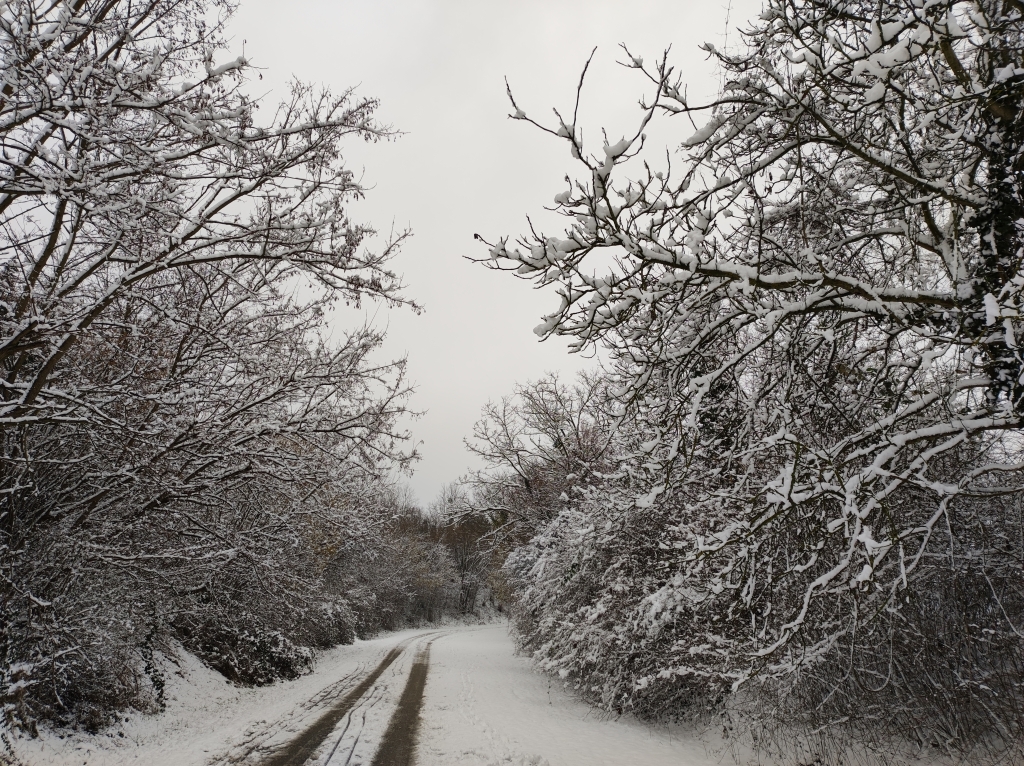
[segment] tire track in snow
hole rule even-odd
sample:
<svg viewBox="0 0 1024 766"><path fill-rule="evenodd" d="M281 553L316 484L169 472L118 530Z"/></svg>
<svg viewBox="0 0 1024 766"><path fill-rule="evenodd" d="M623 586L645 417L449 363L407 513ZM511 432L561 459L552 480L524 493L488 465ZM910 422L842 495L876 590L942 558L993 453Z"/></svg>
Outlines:
<svg viewBox="0 0 1024 766"><path fill-rule="evenodd" d="M416 741L420 720L420 713L429 665L429 652L432 643L444 635L429 640L417 653L407 682L383 737L381 744L370 766L412 766L415 754Z"/></svg>
<svg viewBox="0 0 1024 766"><path fill-rule="evenodd" d="M353 688L351 684L364 672L365 665L326 686L283 718L272 722L262 721L250 726L227 752L208 761L209 766L232 766L238 764L259 764L263 766L285 766L302 764L330 733L331 729L320 726L331 719L335 725L346 715L379 677L403 652L410 643L434 632L429 632L407 638L393 647L363 680ZM315 721L286 743L282 744L282 733L294 728L294 717L304 718L327 705L331 705ZM319 732L320 738L310 749L307 742ZM300 751L309 751L303 758Z"/></svg>
<svg viewBox="0 0 1024 766"><path fill-rule="evenodd" d="M282 732L287 732L296 715L302 717L336 698L357 678L363 673L365 666L362 665L355 670L334 681L300 704L283 718L269 722L265 720L253 722L234 743L227 752L208 761L208 766L230 766L247 763L258 762L261 756L274 750L273 740L280 738Z"/></svg>
<svg viewBox="0 0 1024 766"><path fill-rule="evenodd" d="M339 755L339 763L342 755L346 756L344 760L344 766L349 766L352 760L366 727L368 713L382 701L386 693L386 686L377 685L362 698L352 710L347 714L344 727L330 752L318 760L325 766L330 766L339 748L351 729L353 734L352 741L345 751ZM361 720L355 722L358 713Z"/></svg>
<svg viewBox="0 0 1024 766"><path fill-rule="evenodd" d="M324 713L300 735L263 761L262 766L301 766L309 760L363 695L370 689L384 671L402 654L409 643L432 633L426 633L405 640L389 651L378 665L355 687Z"/></svg>

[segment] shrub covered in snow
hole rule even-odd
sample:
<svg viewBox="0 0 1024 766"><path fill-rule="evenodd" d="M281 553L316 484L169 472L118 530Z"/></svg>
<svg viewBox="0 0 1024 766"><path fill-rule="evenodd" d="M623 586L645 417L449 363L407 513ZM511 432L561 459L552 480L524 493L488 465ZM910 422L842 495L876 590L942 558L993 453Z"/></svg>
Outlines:
<svg viewBox="0 0 1024 766"><path fill-rule="evenodd" d="M305 647L298 647L278 631L266 630L255 621L247 620L243 617L235 625L216 623L199 625L178 630L184 641L184 646L209 666L236 683L261 686L282 678L293 679L312 670L313 653ZM244 627L248 622L251 627Z"/></svg>
<svg viewBox="0 0 1024 766"><path fill-rule="evenodd" d="M235 4L225 0L86 0L70 4L16 0L0 7L0 352L4 368L0 405L0 701L4 718L29 727L39 717L96 727L118 708L160 706L161 683L152 658L162 643L176 636L235 681L259 684L309 668L309 647L353 639L357 620L343 593L325 593L325 577L341 546L376 533L375 518L390 509L390 477L413 458L396 423L405 410L404 363L378 359L382 335L366 327L342 336L327 331L327 314L336 301L408 304L387 262L403 236L368 249L372 230L349 220L345 207L363 191L339 157L345 139L376 141L391 134L373 120L376 103L348 91L336 96L298 83L264 122L240 88L249 64L242 58L222 62L224 25Z"/></svg>
<svg viewBox="0 0 1024 766"><path fill-rule="evenodd" d="M576 488L566 471L562 494L544 501L549 520L507 564L520 593L521 633L541 662L608 706L645 712L739 711L768 746L773 730L829 738L851 734L884 753L900 747L935 747L974 760L1002 755L1019 760L1024 743L1024 591L1021 587L1024 393L1024 360L1017 339L1024 330L1024 7L1016 0L901 2L769 0L736 52L708 50L721 67L724 87L712 104L692 103L666 57L650 65L627 51L625 62L652 86L636 134L598 146L584 143L581 126L559 115L551 126L535 122L513 101L514 119L531 123L564 141L580 172L554 200L568 228L493 243L487 263L558 290L561 301L536 332L569 336L577 348L603 343L608 364L611 468ZM644 149L647 125L658 118L686 121L670 166ZM551 436L519 457L534 468L550 465Z"/></svg>

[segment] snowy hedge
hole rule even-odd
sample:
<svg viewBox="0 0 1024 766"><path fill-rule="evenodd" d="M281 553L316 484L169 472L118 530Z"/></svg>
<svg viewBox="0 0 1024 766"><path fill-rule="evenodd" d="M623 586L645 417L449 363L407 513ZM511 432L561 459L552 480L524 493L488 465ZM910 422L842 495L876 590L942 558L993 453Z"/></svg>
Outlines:
<svg viewBox="0 0 1024 766"><path fill-rule="evenodd" d="M1016 0L769 0L735 51L707 50L721 68L723 89L710 103L693 103L667 55L650 64L628 49L623 62L650 86L636 132L621 139L587 132L561 111L550 124L534 120L515 98L511 117L550 133L578 164L552 207L566 219L565 231L492 241L486 263L556 290L560 301L535 332L568 337L578 350L601 345L607 371L608 451L598 472L563 471L561 495L524 527L533 540L508 563L521 594L519 617L524 640L542 663L612 709L631 708L646 714L732 711L768 746L775 736L855 737L882 753L934 747L960 757L1020 757L1024 716L1022 546L1024 363L1018 341L1024 331L1024 7ZM646 132L652 120L680 120L678 151L650 152ZM518 460L552 468L556 440L525 448ZM507 460L497 476L529 477ZM533 502L530 484L519 482L522 508Z"/></svg>

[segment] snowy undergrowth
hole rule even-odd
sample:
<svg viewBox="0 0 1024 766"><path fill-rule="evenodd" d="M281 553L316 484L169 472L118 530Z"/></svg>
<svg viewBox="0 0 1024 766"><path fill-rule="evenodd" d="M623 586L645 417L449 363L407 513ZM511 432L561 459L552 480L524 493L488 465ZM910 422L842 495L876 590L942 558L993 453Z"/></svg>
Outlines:
<svg viewBox="0 0 1024 766"><path fill-rule="evenodd" d="M389 648L422 629L410 629L324 651L317 656L314 672L298 679L255 688L238 687L201 663L195 656L179 648L175 656L162 658L165 677L166 710L155 715L129 714L97 734L41 727L38 739L2 729L9 746L0 749L0 764L6 760L18 766L76 766L80 764L179 766L205 764L231 748L239 738L259 727L299 717L304 703L330 683L371 665ZM295 721L297 729L304 721Z"/></svg>

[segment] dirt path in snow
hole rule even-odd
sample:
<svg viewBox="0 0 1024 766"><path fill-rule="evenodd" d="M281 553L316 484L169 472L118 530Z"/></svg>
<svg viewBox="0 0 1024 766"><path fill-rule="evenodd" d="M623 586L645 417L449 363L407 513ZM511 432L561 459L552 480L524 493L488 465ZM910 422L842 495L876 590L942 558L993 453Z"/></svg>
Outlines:
<svg viewBox="0 0 1024 766"><path fill-rule="evenodd" d="M244 748L246 757L230 761L238 766L301 766L315 762L324 766L476 766L499 763L508 766L618 766L641 763L645 766L718 766L723 753L718 744L709 752L701 732L686 728L649 726L626 717L608 718L576 698L557 681L537 673L528 658L517 655L504 625L427 632L406 638L370 667L332 685L336 691L304 716L305 728L292 730L290 742L278 734L257 746Z"/></svg>
<svg viewBox="0 0 1024 766"><path fill-rule="evenodd" d="M409 766L413 765L421 710L429 665L430 646L439 636L430 640L418 651L405 686L395 711L384 734L382 742L370 766Z"/></svg>
<svg viewBox="0 0 1024 766"><path fill-rule="evenodd" d="M365 695L379 678L405 650L412 641L422 638L430 633L409 638L389 651L377 666L358 684L329 708L311 725L297 737L262 762L262 766L301 766L306 763L358 701ZM414 665L414 673L419 665ZM423 675L425 684L425 669Z"/></svg>

